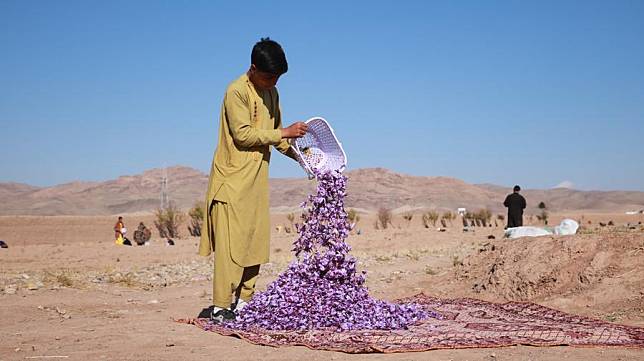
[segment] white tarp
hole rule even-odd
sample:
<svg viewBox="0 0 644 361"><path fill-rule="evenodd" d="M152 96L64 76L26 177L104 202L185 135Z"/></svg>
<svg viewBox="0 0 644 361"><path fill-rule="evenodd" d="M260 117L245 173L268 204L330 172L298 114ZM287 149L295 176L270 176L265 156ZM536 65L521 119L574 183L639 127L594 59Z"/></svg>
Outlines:
<svg viewBox="0 0 644 361"><path fill-rule="evenodd" d="M575 234L579 227L578 223L571 219L564 219L559 225L553 228L546 228L527 226L508 228L505 232L505 237L513 239L523 237L535 237L549 235L570 235Z"/></svg>
<svg viewBox="0 0 644 361"><path fill-rule="evenodd" d="M555 227L554 229L554 233L558 235L571 235L576 234L577 230L578 230L579 226L577 222L571 219L564 219L560 224L560 225Z"/></svg>

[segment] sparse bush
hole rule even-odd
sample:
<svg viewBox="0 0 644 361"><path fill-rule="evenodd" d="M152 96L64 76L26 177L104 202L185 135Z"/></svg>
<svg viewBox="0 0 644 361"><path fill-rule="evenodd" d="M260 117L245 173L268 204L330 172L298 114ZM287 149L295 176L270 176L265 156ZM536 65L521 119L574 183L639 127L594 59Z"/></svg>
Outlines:
<svg viewBox="0 0 644 361"><path fill-rule="evenodd" d="M291 226L291 228L293 228L293 224L295 217L294 213L289 213L287 216L287 220L288 220Z"/></svg>
<svg viewBox="0 0 644 361"><path fill-rule="evenodd" d="M501 214L498 214L497 216L497 220L502 221L502 223L505 219L505 216Z"/></svg>
<svg viewBox="0 0 644 361"><path fill-rule="evenodd" d="M438 272L431 267L430 265L426 265L425 268L425 273L429 275L436 275Z"/></svg>
<svg viewBox="0 0 644 361"><path fill-rule="evenodd" d="M431 211L424 213L422 217L424 227L429 229L430 222L435 228L437 222L439 218L439 216L438 212L434 211Z"/></svg>
<svg viewBox="0 0 644 361"><path fill-rule="evenodd" d="M538 204L538 208L543 210L546 209L546 205L543 201Z"/></svg>
<svg viewBox="0 0 644 361"><path fill-rule="evenodd" d="M444 212L441 218L446 221L452 224L452 221L456 218L456 214L451 212L452 211L448 211Z"/></svg>
<svg viewBox="0 0 644 361"><path fill-rule="evenodd" d="M386 208L380 208L377 214L376 229L387 229L389 225L393 225L392 222L392 215L391 210L390 210Z"/></svg>
<svg viewBox="0 0 644 361"><path fill-rule="evenodd" d="M73 287L78 286L76 280L77 277L74 272L67 268L59 270L53 271L45 271L43 281L47 283L53 283L65 287L69 287L69 288Z"/></svg>
<svg viewBox="0 0 644 361"><path fill-rule="evenodd" d="M136 278L135 274L131 272L123 273L118 272L108 276L107 282L115 284L119 284L128 287L134 287L140 284L139 283Z"/></svg>
<svg viewBox="0 0 644 361"><path fill-rule="evenodd" d="M351 230L353 230L356 226L359 221L360 221L360 217L356 210L354 209L350 209L347 214L347 217L349 221L351 226Z"/></svg>
<svg viewBox="0 0 644 361"><path fill-rule="evenodd" d="M188 225L188 231L191 236L199 237L201 234L201 229L204 218L204 210L201 203L197 202L192 209L188 212L190 219L190 225Z"/></svg>
<svg viewBox="0 0 644 361"><path fill-rule="evenodd" d="M492 217L492 213L487 209L481 209L473 215L473 216L478 226L479 222L483 227L487 227L488 223L490 223Z"/></svg>
<svg viewBox="0 0 644 361"><path fill-rule="evenodd" d="M357 223L360 221L360 217L358 213L355 209L350 209L348 212L347 216L349 221L352 223Z"/></svg>
<svg viewBox="0 0 644 361"><path fill-rule="evenodd" d="M155 213L155 218L154 223L162 238L176 238L180 237L179 228L180 224L184 222L184 215L178 208L174 202L172 202L164 209L157 209Z"/></svg>

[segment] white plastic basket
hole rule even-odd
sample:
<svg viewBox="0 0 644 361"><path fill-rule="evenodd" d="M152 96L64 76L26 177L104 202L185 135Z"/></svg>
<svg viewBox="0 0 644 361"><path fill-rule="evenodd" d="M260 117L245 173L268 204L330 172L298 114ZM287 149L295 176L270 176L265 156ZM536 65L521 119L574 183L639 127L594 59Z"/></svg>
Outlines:
<svg viewBox="0 0 644 361"><path fill-rule="evenodd" d="M308 173L310 179L314 178L315 171L322 172L336 171L341 172L346 168L347 160L346 155L332 128L324 118L318 117L314 117L305 122L308 126L308 131L303 137L298 138L291 142L291 146L295 153L298 161L303 168Z"/></svg>

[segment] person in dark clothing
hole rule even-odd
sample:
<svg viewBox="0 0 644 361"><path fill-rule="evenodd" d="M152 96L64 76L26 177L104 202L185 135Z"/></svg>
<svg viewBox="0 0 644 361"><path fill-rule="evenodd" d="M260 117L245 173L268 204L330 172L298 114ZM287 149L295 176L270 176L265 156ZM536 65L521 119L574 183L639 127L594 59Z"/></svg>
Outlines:
<svg viewBox="0 0 644 361"><path fill-rule="evenodd" d="M522 219L523 211L526 207L526 201L524 197L519 194L521 188L516 184L513 189L513 193L508 195L504 202L504 206L508 208L507 223L507 228L519 227L523 225Z"/></svg>

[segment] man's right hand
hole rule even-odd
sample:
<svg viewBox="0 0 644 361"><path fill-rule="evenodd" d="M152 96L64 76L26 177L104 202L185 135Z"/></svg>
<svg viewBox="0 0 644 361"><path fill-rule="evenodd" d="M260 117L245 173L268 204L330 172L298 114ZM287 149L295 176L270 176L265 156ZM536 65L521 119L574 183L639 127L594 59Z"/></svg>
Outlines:
<svg viewBox="0 0 644 361"><path fill-rule="evenodd" d="M282 138L297 138L301 137L305 135L308 129L308 125L303 122L297 122L293 124L286 128L281 128Z"/></svg>

